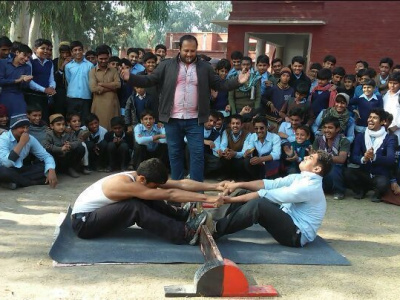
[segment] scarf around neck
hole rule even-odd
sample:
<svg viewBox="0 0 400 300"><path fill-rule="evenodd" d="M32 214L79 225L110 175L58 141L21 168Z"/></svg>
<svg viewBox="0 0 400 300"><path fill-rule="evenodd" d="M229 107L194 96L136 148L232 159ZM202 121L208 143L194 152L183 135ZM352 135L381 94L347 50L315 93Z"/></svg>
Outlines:
<svg viewBox="0 0 400 300"><path fill-rule="evenodd" d="M372 146L375 155L377 151L382 144L387 134L387 133L384 126L383 126L377 131L373 131L366 128L364 135L365 145L367 150L371 148ZM372 142L372 141L371 137L376 139Z"/></svg>
<svg viewBox="0 0 400 300"><path fill-rule="evenodd" d="M247 82L240 86L239 89L242 92L247 92L251 90L251 88L257 84L258 80L260 80L261 76L262 75L257 74L256 72L252 71L251 73L250 71L250 76Z"/></svg>
<svg viewBox="0 0 400 300"><path fill-rule="evenodd" d="M304 159L306 150L311 144L310 140L306 140L306 141L302 143L298 143L297 141L292 142L291 144L293 148L293 150L298 154L296 155L302 159L302 160Z"/></svg>
<svg viewBox="0 0 400 300"><path fill-rule="evenodd" d="M333 141L332 145L330 148L328 145L325 135L320 136L317 138L318 146L319 150L323 150L335 156L338 156L339 154L339 149L341 138L345 136L342 134L338 134Z"/></svg>

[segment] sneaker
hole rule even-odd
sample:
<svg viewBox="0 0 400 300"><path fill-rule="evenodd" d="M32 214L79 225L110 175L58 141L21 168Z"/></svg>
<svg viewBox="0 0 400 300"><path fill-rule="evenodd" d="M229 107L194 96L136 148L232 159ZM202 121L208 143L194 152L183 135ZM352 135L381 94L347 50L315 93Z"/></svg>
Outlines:
<svg viewBox="0 0 400 300"><path fill-rule="evenodd" d="M68 167L67 173L68 175L74 178L77 178L81 176L76 172L76 170L71 167L69 169Z"/></svg>
<svg viewBox="0 0 400 300"><path fill-rule="evenodd" d="M177 213L178 215L180 220L182 220L188 222L193 216L192 217L193 207L193 203L190 202L186 202L180 209L179 207Z"/></svg>
<svg viewBox="0 0 400 300"><path fill-rule="evenodd" d="M346 196L342 193L334 193L333 198L335 200L343 200L345 197Z"/></svg>
<svg viewBox="0 0 400 300"><path fill-rule="evenodd" d="M205 222L207 218L207 214L204 210L203 212L188 220L185 224L185 238L189 245L196 245L198 241L201 228L201 227Z"/></svg>
<svg viewBox="0 0 400 300"><path fill-rule="evenodd" d="M17 184L13 182L10 182L6 183L1 183L1 187L5 189L14 190L17 188Z"/></svg>

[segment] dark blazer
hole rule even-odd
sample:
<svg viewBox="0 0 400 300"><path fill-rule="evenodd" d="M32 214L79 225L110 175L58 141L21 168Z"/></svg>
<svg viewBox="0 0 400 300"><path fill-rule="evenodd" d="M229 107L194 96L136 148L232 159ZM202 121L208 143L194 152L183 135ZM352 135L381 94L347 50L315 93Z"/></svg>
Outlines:
<svg viewBox="0 0 400 300"><path fill-rule="evenodd" d="M366 172L373 175L382 175L386 176L390 179L390 172L393 167L395 163L395 152L397 145L397 139L392 134L387 134L382 144L376 153L376 157L375 161L369 162L365 164L361 164L361 159L364 155L367 150L365 144L364 133L359 133L356 137L350 159L352 163L360 165L360 168Z"/></svg>
<svg viewBox="0 0 400 300"><path fill-rule="evenodd" d="M169 120L173 105L179 68L179 62L180 60L179 55L172 59L161 61L159 65L155 69L152 74L146 75L136 75L130 74L129 83L134 86L145 87L158 86L160 92L159 115L159 120L163 122L168 122ZM208 120L210 108L211 89L218 90L234 90L240 86L236 78L224 81L221 80L209 63L197 58L196 62L196 67L198 82L198 123L204 123Z"/></svg>

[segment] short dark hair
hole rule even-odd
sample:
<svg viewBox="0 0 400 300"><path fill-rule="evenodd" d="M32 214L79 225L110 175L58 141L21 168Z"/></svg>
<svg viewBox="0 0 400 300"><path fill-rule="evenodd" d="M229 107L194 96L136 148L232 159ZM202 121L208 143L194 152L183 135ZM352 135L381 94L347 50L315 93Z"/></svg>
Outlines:
<svg viewBox="0 0 400 300"><path fill-rule="evenodd" d="M328 116L322 120L321 127L325 125L326 124L332 123L335 127L335 128L339 128L340 126L340 122L338 118L332 116Z"/></svg>
<svg viewBox="0 0 400 300"><path fill-rule="evenodd" d="M312 63L309 68L310 70L315 69L319 70L318 71L322 69L322 65L320 63L316 62L317 63Z"/></svg>
<svg viewBox="0 0 400 300"><path fill-rule="evenodd" d="M347 74L344 76L344 80L351 80L353 82L357 81L356 80L356 78L354 74Z"/></svg>
<svg viewBox="0 0 400 300"><path fill-rule="evenodd" d="M96 48L96 56L102 55L107 54L105 55L111 56L111 52L109 51L108 47L104 45L105 46L100 46Z"/></svg>
<svg viewBox="0 0 400 300"><path fill-rule="evenodd" d="M391 81L400 82L400 72L397 72L389 74L387 81L387 82Z"/></svg>
<svg viewBox="0 0 400 300"><path fill-rule="evenodd" d="M332 168L333 163L332 156L331 154L325 151L321 150L317 150L316 153L318 156L317 161L317 165L321 167L321 171L319 175L324 176L330 172Z"/></svg>
<svg viewBox="0 0 400 300"><path fill-rule="evenodd" d="M386 111L385 110L386 115L385 119L388 123L392 123L394 118L393 116L394 115L390 113Z"/></svg>
<svg viewBox="0 0 400 300"><path fill-rule="evenodd" d="M334 63L332 64L336 64L336 57L332 55L326 55L323 60L323 62L327 62L328 61Z"/></svg>
<svg viewBox="0 0 400 300"><path fill-rule="evenodd" d="M132 48L128 48L127 51L127 55L128 55L133 52L137 54L138 56L139 54L139 50L140 49L136 48L130 47Z"/></svg>
<svg viewBox="0 0 400 300"><path fill-rule="evenodd" d="M1 36L0 39L0 47L6 46L7 47L11 48L13 44L10 39L6 36Z"/></svg>
<svg viewBox="0 0 400 300"><path fill-rule="evenodd" d="M124 125L125 127L125 122L123 117L119 116L117 116L113 117L110 121L111 128L112 127L119 125L123 127Z"/></svg>
<svg viewBox="0 0 400 300"><path fill-rule="evenodd" d="M339 75L343 77L346 75L346 72L344 68L340 66L336 67L335 67L332 72L332 75Z"/></svg>
<svg viewBox="0 0 400 300"><path fill-rule="evenodd" d="M78 41L72 41L70 44L70 46L71 50L76 47L79 47L83 49L83 45L82 42Z"/></svg>
<svg viewBox="0 0 400 300"><path fill-rule="evenodd" d="M156 117L155 113L151 110L145 109L145 110L141 112L140 116L140 120L141 120L147 115L151 115L155 120L156 118Z"/></svg>
<svg viewBox="0 0 400 300"><path fill-rule="evenodd" d="M93 113L89 113L86 117L85 121L85 125L88 126L89 124L90 123L94 121L95 120L97 120L99 123L99 119L97 115Z"/></svg>
<svg viewBox="0 0 400 300"><path fill-rule="evenodd" d="M212 110L214 109L210 110L209 115L209 116L213 116L211 117L218 119L219 118L218 111L216 110Z"/></svg>
<svg viewBox="0 0 400 300"><path fill-rule="evenodd" d="M138 49L141 53L142 51L144 55L146 52L144 48L138 47Z"/></svg>
<svg viewBox="0 0 400 300"><path fill-rule="evenodd" d="M304 117L304 110L300 107L294 107L289 110L288 114L289 118L291 116L298 116L303 119Z"/></svg>
<svg viewBox="0 0 400 300"><path fill-rule="evenodd" d="M362 60L358 60L357 62L356 60L356 64L360 63L363 64L364 68L368 68L369 66L368 62Z"/></svg>
<svg viewBox="0 0 400 300"><path fill-rule="evenodd" d="M271 63L271 65L275 64L276 62L280 62L283 66L283 62L281 58L274 58Z"/></svg>
<svg viewBox="0 0 400 300"><path fill-rule="evenodd" d="M216 70L218 70L225 69L229 71L231 69L231 65L229 61L230 60L225 59L221 59L220 62L219 60L216 66Z"/></svg>
<svg viewBox="0 0 400 300"><path fill-rule="evenodd" d="M120 65L124 64L130 67L132 67L132 64L129 59L123 58L121 59L120 60Z"/></svg>
<svg viewBox="0 0 400 300"><path fill-rule="evenodd" d="M217 119L220 119L224 120L224 118L225 118L223 113L221 111L217 111Z"/></svg>
<svg viewBox="0 0 400 300"><path fill-rule="evenodd" d="M16 51L27 54L31 54L33 53L31 48L28 45L24 44L21 43L16 50Z"/></svg>
<svg viewBox="0 0 400 300"><path fill-rule="evenodd" d="M320 70L319 70L317 74L317 79L324 80L330 80L332 77L332 73L330 69L324 68Z"/></svg>
<svg viewBox="0 0 400 300"><path fill-rule="evenodd" d="M394 65L393 69L400 69L400 64L396 64L398 65Z"/></svg>
<svg viewBox="0 0 400 300"><path fill-rule="evenodd" d="M163 50L167 51L167 47L166 46L162 44L159 44L155 46L155 51L157 51L159 49L165 49Z"/></svg>
<svg viewBox="0 0 400 300"><path fill-rule="evenodd" d="M244 61L250 61L251 65L252 63L252 58L248 56L244 56L241 60L241 62Z"/></svg>
<svg viewBox="0 0 400 300"><path fill-rule="evenodd" d="M18 47L23 43L16 41L15 40L12 44L10 51L10 52L15 53L18 49Z"/></svg>
<svg viewBox="0 0 400 300"><path fill-rule="evenodd" d="M362 86L366 85L374 87L376 87L376 83L374 79L369 79L365 81L364 81L362 85Z"/></svg>
<svg viewBox="0 0 400 300"><path fill-rule="evenodd" d="M243 116L237 113L238 114L234 114L230 116L230 122L232 119L236 119L241 121L242 124L243 122Z"/></svg>
<svg viewBox="0 0 400 300"><path fill-rule="evenodd" d="M120 65L120 63L121 59L117 56L111 56L109 59L109 63L112 62L117 62L118 65Z"/></svg>
<svg viewBox="0 0 400 300"><path fill-rule="evenodd" d="M196 47L198 46L198 42L196 38L192 35L184 35L180 38L179 43L179 49L181 48L184 41L194 41L196 43Z"/></svg>
<svg viewBox="0 0 400 300"><path fill-rule="evenodd" d="M370 115L373 113L379 116L380 120L381 121L385 121L387 116L386 111L382 108L373 108L370 112L369 116Z"/></svg>
<svg viewBox="0 0 400 300"><path fill-rule="evenodd" d="M35 112L39 111L42 112L42 108L39 104L35 103L30 103L32 104L27 105L26 112L27 110L27 114L32 114L30 113Z"/></svg>
<svg viewBox="0 0 400 300"><path fill-rule="evenodd" d="M156 63L157 61L157 56L151 52L147 52L143 55L142 60L144 62L148 61L146 60L154 59Z"/></svg>
<svg viewBox="0 0 400 300"><path fill-rule="evenodd" d="M308 136L310 136L311 133L310 128L309 126L305 125L301 125L295 130L301 130L305 131Z"/></svg>
<svg viewBox="0 0 400 300"><path fill-rule="evenodd" d="M79 112L75 111L70 111L72 112L67 113L66 118L66 122L69 123L74 116L78 116L80 120L81 118L81 116Z"/></svg>
<svg viewBox="0 0 400 300"><path fill-rule="evenodd" d="M393 65L393 60L391 58L387 57L384 58L383 57L380 61L379 65L383 63L387 63L391 69Z"/></svg>
<svg viewBox="0 0 400 300"><path fill-rule="evenodd" d="M269 65L270 64L270 60L268 56L266 55L260 55L257 57L256 64L260 63L264 63Z"/></svg>
<svg viewBox="0 0 400 300"><path fill-rule="evenodd" d="M48 47L52 46L52 44L50 40L40 38L36 40L35 39L34 46L36 48L37 48L44 44L45 45L50 46Z"/></svg>
<svg viewBox="0 0 400 300"><path fill-rule="evenodd" d="M294 56L292 59L291 64L294 64L296 62L302 65L306 64L305 63L305 59L301 56Z"/></svg>
<svg viewBox="0 0 400 300"><path fill-rule="evenodd" d="M168 178L168 171L166 167L159 158L151 158L140 163L136 171L138 175L143 176L146 178L146 182L148 183L163 184L167 182Z"/></svg>
<svg viewBox="0 0 400 300"><path fill-rule="evenodd" d="M65 52L71 52L71 49L69 45L65 44L61 44L59 47L58 51L60 52L58 53Z"/></svg>
<svg viewBox="0 0 400 300"><path fill-rule="evenodd" d="M100 44L102 45L98 45L96 48L96 52L100 51L98 50L101 49L107 49L108 52L111 57L112 55L112 49L109 45L105 44Z"/></svg>
<svg viewBox="0 0 400 300"><path fill-rule="evenodd" d="M239 51L233 51L231 54L230 58L232 59L230 60L235 60L240 59L240 61L243 57L243 53Z"/></svg>
<svg viewBox="0 0 400 300"><path fill-rule="evenodd" d="M295 91L299 93L300 94L304 95L308 95L309 93L309 91L310 87L308 83L302 81L298 83L295 89Z"/></svg>
<svg viewBox="0 0 400 300"><path fill-rule="evenodd" d="M88 50L87 52L86 50L85 57L85 58L90 55L98 56L97 55L97 53L96 52L92 50Z"/></svg>
<svg viewBox="0 0 400 300"><path fill-rule="evenodd" d="M257 123L263 123L268 129L269 125L268 119L264 116L258 116L254 118L252 123L253 123L254 126Z"/></svg>

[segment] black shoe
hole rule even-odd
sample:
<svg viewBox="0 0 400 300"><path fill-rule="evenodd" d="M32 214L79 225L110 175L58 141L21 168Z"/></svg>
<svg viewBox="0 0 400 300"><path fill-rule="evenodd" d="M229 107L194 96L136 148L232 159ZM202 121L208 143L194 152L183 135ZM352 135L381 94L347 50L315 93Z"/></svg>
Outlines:
<svg viewBox="0 0 400 300"><path fill-rule="evenodd" d="M342 193L334 193L333 198L335 200L343 200L345 197L346 196Z"/></svg>
<svg viewBox="0 0 400 300"><path fill-rule="evenodd" d="M357 200L364 199L366 195L366 192L364 191L358 191L358 193L357 191L353 197L355 199L359 199Z"/></svg>
<svg viewBox="0 0 400 300"><path fill-rule="evenodd" d="M14 190L17 188L17 184L13 182L8 182L10 183L1 183L1 187L5 189Z"/></svg>
<svg viewBox="0 0 400 300"><path fill-rule="evenodd" d="M113 171L111 167L107 167L105 170L106 173L109 173Z"/></svg>
<svg viewBox="0 0 400 300"><path fill-rule="evenodd" d="M69 169L68 167L67 173L68 175L74 178L77 178L81 176L76 172L76 170L74 168L70 167Z"/></svg>
<svg viewBox="0 0 400 300"><path fill-rule="evenodd" d="M375 194L371 197L370 201L371 199L371 202L378 203L382 202L381 197L380 197Z"/></svg>
<svg viewBox="0 0 400 300"><path fill-rule="evenodd" d="M201 228L201 227L205 222L207 218L207 214L204 210L202 213L198 214L194 217L189 219L185 224L185 238L189 245L196 245L198 241Z"/></svg>
<svg viewBox="0 0 400 300"><path fill-rule="evenodd" d="M88 175L92 173L92 171L88 168L90 167L84 166L82 170L82 172L84 175Z"/></svg>

